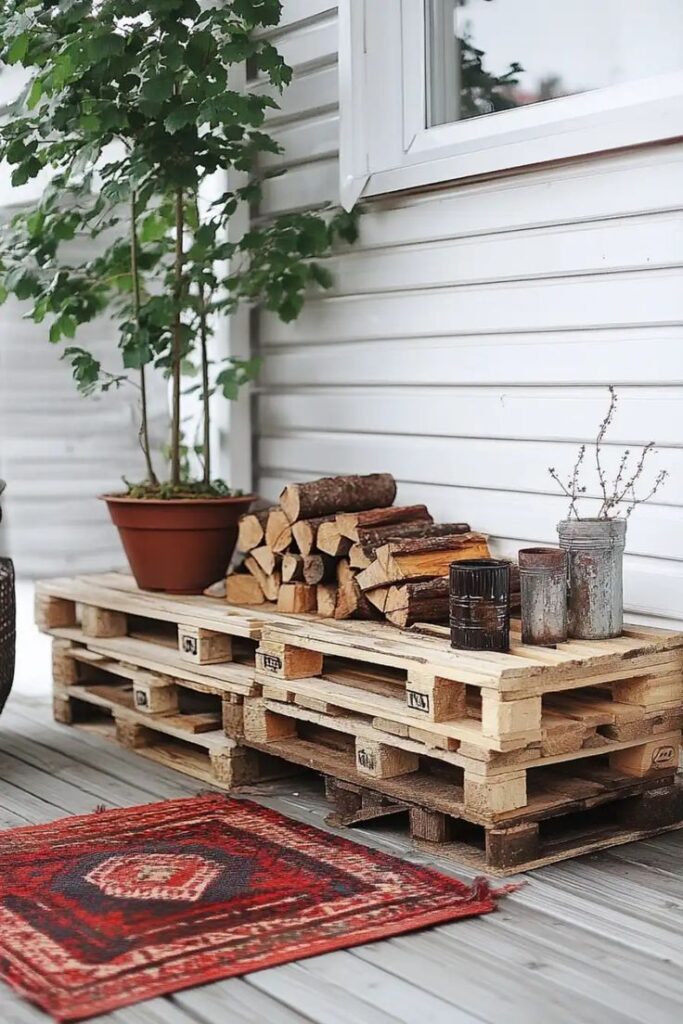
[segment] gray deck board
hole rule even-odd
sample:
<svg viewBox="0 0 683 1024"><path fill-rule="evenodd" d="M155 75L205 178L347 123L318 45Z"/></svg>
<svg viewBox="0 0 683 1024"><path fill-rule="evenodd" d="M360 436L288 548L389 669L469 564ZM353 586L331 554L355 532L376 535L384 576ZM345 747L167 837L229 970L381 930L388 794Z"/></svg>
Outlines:
<svg viewBox="0 0 683 1024"><path fill-rule="evenodd" d="M521 891L503 900L497 913L192 989L96 1018L99 1024L325 1024L639 1024L673 1024L680 1019L683 986L683 831L542 869L530 875ZM89 734L53 723L48 703L13 699L0 720L0 828L50 821L68 814L89 813L99 804L114 807L190 795L206 787ZM294 819L325 828L326 805L319 786L309 779L297 777L252 787L245 795ZM413 849L404 832L391 821L345 833L357 841L414 862L429 865L462 878L471 878L472 871ZM47 1017L0 985L0 1020L9 1024L41 1024Z"/></svg>

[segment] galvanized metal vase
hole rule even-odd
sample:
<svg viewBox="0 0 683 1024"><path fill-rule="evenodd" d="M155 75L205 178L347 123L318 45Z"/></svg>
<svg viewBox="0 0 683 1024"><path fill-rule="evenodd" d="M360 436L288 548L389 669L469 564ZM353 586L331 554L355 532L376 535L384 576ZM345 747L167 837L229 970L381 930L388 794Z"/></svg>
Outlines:
<svg viewBox="0 0 683 1024"><path fill-rule="evenodd" d="M623 627L623 557L627 524L625 519L564 520L557 525L560 545L568 554L568 631L571 638L594 640L620 637Z"/></svg>
<svg viewBox="0 0 683 1024"><path fill-rule="evenodd" d="M474 559L451 562L449 569L449 592L451 644L454 648L470 650L509 651L510 611L510 564L505 561L490 559Z"/></svg>
<svg viewBox="0 0 683 1024"><path fill-rule="evenodd" d="M567 553L560 548L533 547L518 551L521 600L522 642L529 645L554 646L567 640Z"/></svg>

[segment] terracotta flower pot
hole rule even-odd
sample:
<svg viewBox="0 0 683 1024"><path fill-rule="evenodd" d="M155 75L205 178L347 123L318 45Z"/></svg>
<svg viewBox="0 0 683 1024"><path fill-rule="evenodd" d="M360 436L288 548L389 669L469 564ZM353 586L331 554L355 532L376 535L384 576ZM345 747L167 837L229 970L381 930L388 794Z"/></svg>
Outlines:
<svg viewBox="0 0 683 1024"><path fill-rule="evenodd" d="M179 594L197 594L225 574L236 543L239 517L246 512L254 496L197 499L143 499L104 495L112 521L118 529L131 570L140 588Z"/></svg>

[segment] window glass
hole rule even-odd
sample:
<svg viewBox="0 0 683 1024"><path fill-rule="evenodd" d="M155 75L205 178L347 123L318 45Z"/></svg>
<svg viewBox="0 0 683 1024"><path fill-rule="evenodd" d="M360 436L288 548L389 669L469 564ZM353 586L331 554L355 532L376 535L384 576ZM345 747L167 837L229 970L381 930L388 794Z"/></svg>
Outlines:
<svg viewBox="0 0 683 1024"><path fill-rule="evenodd" d="M683 69L683 0L492 0L427 0L427 126L432 126L633 81Z"/></svg>

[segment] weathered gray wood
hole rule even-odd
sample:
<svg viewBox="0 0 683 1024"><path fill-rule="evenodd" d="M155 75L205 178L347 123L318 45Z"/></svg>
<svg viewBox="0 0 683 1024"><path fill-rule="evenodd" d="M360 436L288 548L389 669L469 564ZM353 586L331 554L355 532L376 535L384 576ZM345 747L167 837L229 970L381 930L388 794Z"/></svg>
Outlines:
<svg viewBox="0 0 683 1024"><path fill-rule="evenodd" d="M240 978L233 979L183 991L173 996L173 1001L196 1016L200 1020L209 1024L276 1024L299 1024L312 1020L283 1005L267 994L249 985L247 980Z"/></svg>

